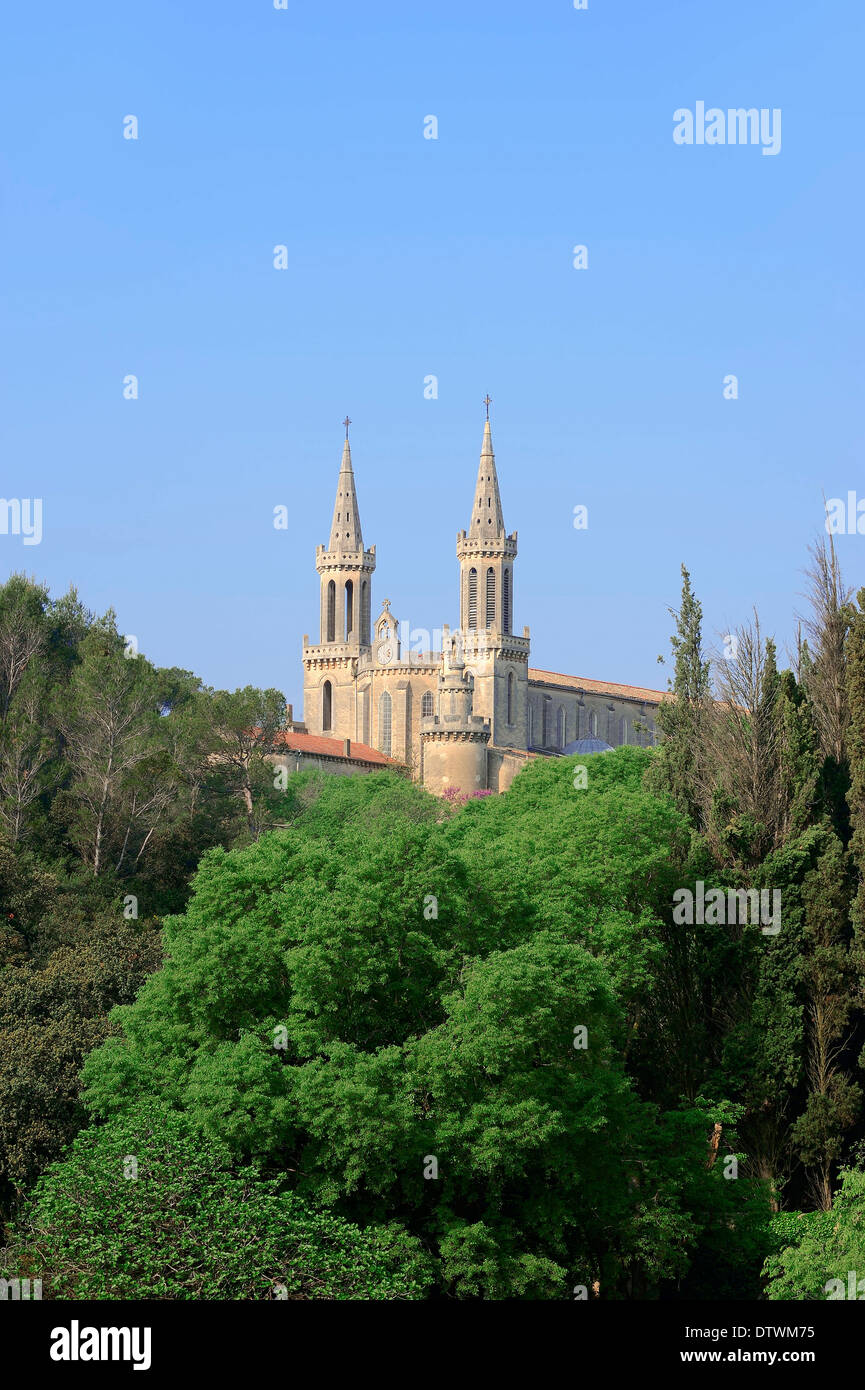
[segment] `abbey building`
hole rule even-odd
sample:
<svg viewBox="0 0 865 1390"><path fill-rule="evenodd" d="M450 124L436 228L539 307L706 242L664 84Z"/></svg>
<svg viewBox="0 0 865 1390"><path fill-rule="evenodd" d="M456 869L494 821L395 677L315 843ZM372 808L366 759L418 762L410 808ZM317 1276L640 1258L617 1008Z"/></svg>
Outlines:
<svg viewBox="0 0 865 1390"><path fill-rule="evenodd" d="M504 791L530 756L592 751L625 743L652 744L661 692L569 676L530 667L530 628L514 632L513 617L516 588L517 532L506 531L488 418L485 426L469 527L457 533L456 554L459 567L459 622L441 629L441 651L419 651L403 643L398 620L386 599L375 617L372 591L377 548L364 546L347 426L328 546L315 550L320 594L317 640L303 639L304 695L303 732L320 753L329 743L348 758L353 744L360 744L369 763L378 755L403 764L433 792Z"/></svg>

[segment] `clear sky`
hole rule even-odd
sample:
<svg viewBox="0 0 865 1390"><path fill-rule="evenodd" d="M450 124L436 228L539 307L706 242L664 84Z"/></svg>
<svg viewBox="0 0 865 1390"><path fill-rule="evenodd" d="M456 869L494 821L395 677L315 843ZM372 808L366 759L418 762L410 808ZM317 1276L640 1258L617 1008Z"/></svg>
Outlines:
<svg viewBox="0 0 865 1390"><path fill-rule="evenodd" d="M42 544L0 535L2 572L25 568L60 592L74 582L91 609L116 608L119 625L156 664L188 667L213 686L275 685L300 707L302 634L315 634L319 602L314 547L327 541L347 412L365 543L377 543L374 612L386 596L398 617L428 630L458 620L455 532L468 525L488 391L505 521L519 536L513 620L531 626L533 666L661 688L681 561L690 567L710 638L748 617L752 603L783 648L791 639L807 546L823 525L822 498L865 491L862 451L865 6L857 0L593 1L581 12L568 0L367 1L149 0L144 4L38 2L6 13L2 60L2 436L4 497L43 498ZM782 150L768 157L759 146L674 144L674 110L716 107L781 108ZM865 584L865 536L838 538L848 582ZM123 399L126 375L139 377L139 400ZM573 269L574 245L588 246L588 269ZM289 506L289 530L272 527L277 505ZM288 247L288 269L273 269L273 246ZM138 117L139 140L122 138L126 115ZM573 529L576 505L588 506L588 530ZM738 376L738 400L723 398L726 375ZM438 377L438 400L424 399L426 376ZM427 115L438 118L438 140L423 138Z"/></svg>

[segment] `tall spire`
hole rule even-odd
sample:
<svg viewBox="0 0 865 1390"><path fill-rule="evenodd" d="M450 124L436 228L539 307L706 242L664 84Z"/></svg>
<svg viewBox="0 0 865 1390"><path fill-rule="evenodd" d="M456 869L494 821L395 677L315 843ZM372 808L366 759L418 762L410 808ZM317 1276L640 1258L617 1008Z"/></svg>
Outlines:
<svg viewBox="0 0 865 1390"><path fill-rule="evenodd" d="M335 501L329 547L330 552L352 552L363 551L363 541L355 487L348 433L349 420L347 416L344 424L346 433Z"/></svg>
<svg viewBox="0 0 865 1390"><path fill-rule="evenodd" d="M505 534L503 517L488 414L490 401L488 396L484 403L487 410L473 509L468 535L470 539L501 537Z"/></svg>

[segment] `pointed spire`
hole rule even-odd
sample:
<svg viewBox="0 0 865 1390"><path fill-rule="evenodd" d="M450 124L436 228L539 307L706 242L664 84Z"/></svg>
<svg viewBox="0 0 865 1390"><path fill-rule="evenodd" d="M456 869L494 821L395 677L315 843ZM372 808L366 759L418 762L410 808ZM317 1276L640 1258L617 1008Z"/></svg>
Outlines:
<svg viewBox="0 0 865 1390"><path fill-rule="evenodd" d="M346 433L334 507L332 527L328 549L332 552L354 552L363 550L363 540L355 487L348 433L349 420L347 416L344 424Z"/></svg>
<svg viewBox="0 0 865 1390"><path fill-rule="evenodd" d="M488 396L484 402L487 410L472 516L468 533L470 538L485 538L500 537L505 534L502 510L488 415L490 402Z"/></svg>

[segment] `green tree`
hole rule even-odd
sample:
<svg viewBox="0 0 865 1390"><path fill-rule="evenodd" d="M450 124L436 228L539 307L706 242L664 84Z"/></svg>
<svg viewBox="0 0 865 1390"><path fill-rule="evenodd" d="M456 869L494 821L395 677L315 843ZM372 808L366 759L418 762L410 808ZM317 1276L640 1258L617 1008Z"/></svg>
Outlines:
<svg viewBox="0 0 865 1390"><path fill-rule="evenodd" d="M702 821L701 786L704 777L703 754L706 720L710 697L710 663L704 653L702 641L702 607L692 590L689 572L682 564L682 602L679 610L669 609L676 622L676 632L670 640L675 664L674 677L668 684L672 698L664 702L657 711L656 722L662 736L659 754L651 767L650 785L656 789L671 792L679 808L689 814L695 825L700 826Z"/></svg>
<svg viewBox="0 0 865 1390"><path fill-rule="evenodd" d="M430 1279L429 1262L418 1244L397 1227L361 1230L333 1214L313 1210L302 1199L248 1166L232 1167L224 1151L195 1134L180 1115L155 1109L78 1136L69 1155L44 1177L16 1226L0 1267L0 1276L44 1277L43 1298L218 1300L319 1299L405 1300L421 1298Z"/></svg>
<svg viewBox="0 0 865 1390"><path fill-rule="evenodd" d="M849 920L850 887L847 857L838 838L827 830L825 847L814 869L804 878L802 894L805 909L802 970L806 991L806 1075L808 1090L804 1111L793 1126L792 1137L809 1171L811 1194L816 1205L825 1211L831 1209L833 1171L844 1151L845 1133L852 1128L861 1110L862 1090L844 1069L847 1034L859 987L859 977L850 943Z"/></svg>
<svg viewBox="0 0 865 1390"><path fill-rule="evenodd" d="M210 711L216 754L230 771L245 805L249 837L256 838L270 821L268 792L273 789L273 769L268 769L267 756L276 750L277 735L286 728L286 703L283 695L275 689L262 690L246 687L235 692L219 691L212 695Z"/></svg>
<svg viewBox="0 0 865 1390"><path fill-rule="evenodd" d="M59 1155L86 1118L80 1099L80 1072L85 1055L112 1032L107 1018L114 1005L131 1002L144 978L161 963L160 935L153 922L125 922L117 906L85 913L55 887L50 907L42 900L38 926L30 925L31 954L18 957L0 970L0 1216L27 1189L50 1161ZM41 940L41 933L62 936L63 945ZM33 890L42 897L44 885L37 879Z"/></svg>
<svg viewBox="0 0 865 1390"><path fill-rule="evenodd" d="M859 591L847 644L847 697L850 715L848 741L850 765L850 787L847 795L852 833L849 846L855 872L855 891L851 908L851 916L854 934L853 950L861 982L865 975L865 587ZM865 991L860 987L858 1002L860 1010L865 1002Z"/></svg>
<svg viewBox="0 0 865 1390"><path fill-rule="evenodd" d="M155 674L144 657L126 654L125 643L117 632L112 614L91 627L79 646L79 661L58 704L58 721L63 735L70 780L56 805L66 822L70 840L95 878L110 865L112 851L122 852L123 837L121 803L124 794L156 753L157 714Z"/></svg>
<svg viewBox="0 0 865 1390"><path fill-rule="evenodd" d="M771 1300L780 1301L823 1300L849 1297L850 1275L853 1271L853 1295L858 1301L863 1297L858 1281L865 1279L865 1172L859 1169L849 1169L841 1173L841 1181L830 1210L784 1212L772 1222L774 1250L765 1260L766 1296Z"/></svg>
<svg viewBox="0 0 865 1390"><path fill-rule="evenodd" d="M49 597L46 586L37 584L22 574L13 574L7 582L0 587L0 721L5 721L15 694L24 676L45 650L49 636L47 616Z"/></svg>
<svg viewBox="0 0 865 1390"><path fill-rule="evenodd" d="M834 538L824 536L810 549L811 564L806 572L809 583L809 613L803 621L808 640L809 658L804 676L812 702L823 755L840 769L845 759L847 734L850 716L847 688L846 657L847 638L853 618L849 590L844 582L834 546Z"/></svg>
<svg viewBox="0 0 865 1390"><path fill-rule="evenodd" d="M42 801L58 782L61 774L59 739L52 717L48 684L32 665L24 674L7 709L0 733L0 824L13 845L30 837Z"/></svg>
<svg viewBox="0 0 865 1390"><path fill-rule="evenodd" d="M785 843L801 834L814 819L818 811L820 763L817 737L810 700L804 687L796 679L792 671L785 671L780 674L774 708L781 813L778 828L779 842Z"/></svg>
<svg viewBox="0 0 865 1390"><path fill-rule="evenodd" d="M586 790L575 790L572 760L540 760L519 776L507 798L481 799L444 818L435 799L393 774L328 781L298 810L310 780L290 789L289 827L241 849L205 855L185 915L166 922L167 963L113 1019L120 1030L86 1061L87 1103L101 1117L127 1114L150 1098L179 1109L200 1132L235 1156L281 1174L301 1195L362 1225L398 1221L437 1253L439 1286L458 1297L570 1297L573 1284L599 1285L605 1297L650 1296L685 1275L702 1231L745 1218L749 1184L721 1182L706 1166L706 1145L718 1112L695 1097L687 1125L639 1098L626 1065L628 1048L641 1031L640 996L654 987L662 955L661 919L680 871L673 857L688 828L669 799L655 798L642 787L648 752L626 748L592 761Z"/></svg>

